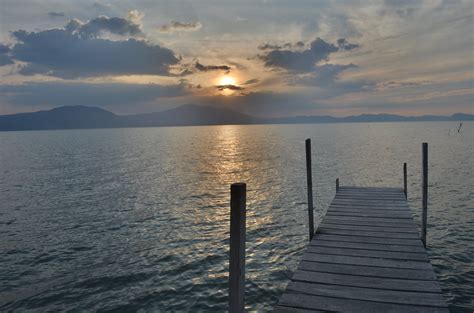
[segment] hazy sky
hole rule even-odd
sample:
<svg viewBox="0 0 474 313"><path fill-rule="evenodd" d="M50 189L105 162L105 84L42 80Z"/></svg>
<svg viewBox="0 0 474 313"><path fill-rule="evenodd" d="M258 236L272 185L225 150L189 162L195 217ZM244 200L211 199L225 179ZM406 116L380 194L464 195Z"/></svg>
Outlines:
<svg viewBox="0 0 474 313"><path fill-rule="evenodd" d="M268 116L311 114L347 115L364 113L431 114L473 113L474 75L474 1L437 1L397 0L375 1L176 1L118 1L0 0L0 114L41 110L63 105L85 105L98 106L120 114L158 111L187 103L219 105L255 115Z"/></svg>

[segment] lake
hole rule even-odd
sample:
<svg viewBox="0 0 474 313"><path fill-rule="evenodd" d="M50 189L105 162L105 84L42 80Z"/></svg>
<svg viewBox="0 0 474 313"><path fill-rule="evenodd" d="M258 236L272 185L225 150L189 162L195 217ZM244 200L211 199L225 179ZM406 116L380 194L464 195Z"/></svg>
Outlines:
<svg viewBox="0 0 474 313"><path fill-rule="evenodd" d="M408 162L408 199L418 225L421 219L421 142L429 142L428 253L452 312L472 312L474 295L474 213L473 186L474 122L465 122L459 134L457 122L415 122L408 123L311 124L287 125L242 125L15 132L0 132L0 311L225 311L227 307L228 245L229 229L229 184L242 181L247 183L247 210L246 309L258 311L271 310L286 286L307 244L307 213L304 139L312 138L313 182L317 226L334 195L336 177L344 185L402 187L403 162Z"/></svg>

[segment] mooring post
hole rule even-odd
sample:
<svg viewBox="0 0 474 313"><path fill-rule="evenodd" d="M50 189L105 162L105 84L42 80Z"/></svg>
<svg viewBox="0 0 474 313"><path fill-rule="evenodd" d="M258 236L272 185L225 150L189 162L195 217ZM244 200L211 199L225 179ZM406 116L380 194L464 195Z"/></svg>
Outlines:
<svg viewBox="0 0 474 313"><path fill-rule="evenodd" d="M337 178L336 181L336 194L339 190L339 178Z"/></svg>
<svg viewBox="0 0 474 313"><path fill-rule="evenodd" d="M239 313L244 312L245 278L245 245L246 223L246 183L235 183L231 185L231 203L230 226L230 247L229 270L229 312L234 313Z"/></svg>
<svg viewBox="0 0 474 313"><path fill-rule="evenodd" d="M313 237L314 233L314 227L313 208L313 204L312 181L312 177L311 154L311 141L310 139L306 139L305 143L306 149L306 158L307 180L307 187L308 207L309 229L309 240L311 241Z"/></svg>
<svg viewBox="0 0 474 313"><path fill-rule="evenodd" d="M422 220L421 239L425 248L426 248L426 244L427 222L427 217L428 195L428 143L423 143L422 146Z"/></svg>
<svg viewBox="0 0 474 313"><path fill-rule="evenodd" d="M405 197L407 200L407 163L404 163L403 165L404 185L404 191Z"/></svg>

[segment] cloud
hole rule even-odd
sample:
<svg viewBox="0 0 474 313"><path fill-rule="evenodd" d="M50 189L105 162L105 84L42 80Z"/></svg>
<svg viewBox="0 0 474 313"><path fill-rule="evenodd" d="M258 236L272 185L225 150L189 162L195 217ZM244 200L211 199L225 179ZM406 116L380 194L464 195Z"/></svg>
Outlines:
<svg viewBox="0 0 474 313"><path fill-rule="evenodd" d="M14 62L11 58L11 57L5 54L0 54L0 66L2 66L14 64Z"/></svg>
<svg viewBox="0 0 474 313"><path fill-rule="evenodd" d="M140 40L133 39L114 41L86 36L82 36L75 31L64 29L52 29L36 32L29 32L22 30L12 32L12 36L18 41L12 48L9 56L14 60L28 63L21 68L19 73L25 75L41 74L69 79L80 77L89 77L109 75L130 75L135 74L164 75L170 75L169 70L170 66L177 64L179 60L172 50ZM118 33L130 32L130 28L122 28L112 22L113 27L109 24L89 24L97 26L83 31L87 34L92 34L108 25L108 29Z"/></svg>
<svg viewBox="0 0 474 313"><path fill-rule="evenodd" d="M377 83L377 89L379 90L383 90L397 88L413 87L418 86L430 84L433 83L430 81L385 81L387 82L383 82Z"/></svg>
<svg viewBox="0 0 474 313"><path fill-rule="evenodd" d="M219 70L230 71L231 69L229 66L225 65L203 65L197 61L195 64L195 67L197 70L206 72L208 71Z"/></svg>
<svg viewBox="0 0 474 313"><path fill-rule="evenodd" d="M221 90L221 91L226 89L231 90L237 91L244 90L245 88L238 86L230 84L226 85L219 85L215 87L220 90Z"/></svg>
<svg viewBox="0 0 474 313"><path fill-rule="evenodd" d="M273 50L260 58L265 62L266 67L282 68L290 71L301 72L307 72L312 71L317 63L323 60L327 60L330 54L339 51L339 49L336 45L328 43L319 37L311 43L309 49L301 51L281 50Z"/></svg>
<svg viewBox="0 0 474 313"><path fill-rule="evenodd" d="M161 32L165 32L186 31L194 31L199 30L202 26L203 25L199 22L194 22L186 23L174 21L173 21L168 24L162 25L157 29Z"/></svg>
<svg viewBox="0 0 474 313"><path fill-rule="evenodd" d="M0 54L8 54L6 53L10 52L10 47L8 45L0 44Z"/></svg>
<svg viewBox="0 0 474 313"><path fill-rule="evenodd" d="M251 115L264 117L293 115L297 112L318 108L318 104L313 103L312 97L306 94L280 93L264 91L259 92L239 93L239 95L231 96L220 96L204 97L196 100L197 103L216 105L220 107L224 107Z"/></svg>
<svg viewBox="0 0 474 313"><path fill-rule="evenodd" d="M0 66L11 65L9 64L14 64L14 62L11 58L9 54L10 50L11 50L9 46L2 44L0 44Z"/></svg>
<svg viewBox="0 0 474 313"><path fill-rule="evenodd" d="M108 32L112 34L124 36L142 36L143 34L140 25L128 19L117 17L110 18L106 16L99 16L99 17L89 20L86 24L77 19L71 19L65 27L66 30L83 38L97 38L104 32ZM137 18L136 14L132 13L132 18Z"/></svg>
<svg viewBox="0 0 474 313"><path fill-rule="evenodd" d="M259 79L254 78L254 79L247 80L247 81L240 85L249 85L254 84L259 82Z"/></svg>
<svg viewBox="0 0 474 313"><path fill-rule="evenodd" d="M276 44L272 44L266 43L257 47L259 48L257 49L262 50L271 50L280 49L283 47L281 46Z"/></svg>
<svg viewBox="0 0 474 313"><path fill-rule="evenodd" d="M289 42L285 43L282 45L266 43L257 47L260 50L274 50L286 48L302 48L305 46L304 42L300 41L297 42L293 44Z"/></svg>
<svg viewBox="0 0 474 313"><path fill-rule="evenodd" d="M142 21L146 14L138 10L130 10L127 14L127 19L132 22L136 24L140 25Z"/></svg>
<svg viewBox="0 0 474 313"><path fill-rule="evenodd" d="M313 71L309 74L294 79L295 84L306 85L315 86L313 85L324 86L328 86L333 84L337 81L339 74L345 70L352 68L357 68L357 66L351 63L352 64L325 64L320 66L316 66Z"/></svg>
<svg viewBox="0 0 474 313"><path fill-rule="evenodd" d="M53 12L48 12L47 15L51 18L57 18L64 17L66 16L64 12L57 12L51 11Z"/></svg>
<svg viewBox="0 0 474 313"><path fill-rule="evenodd" d="M359 45L357 44L352 44L348 42L345 38L341 38L337 40L337 45L340 50L346 50L346 51L354 49L359 47Z"/></svg>
<svg viewBox="0 0 474 313"><path fill-rule="evenodd" d="M341 80L339 76L345 70L358 68L357 66L351 63L352 64L327 64L316 66L312 72L299 75L291 76L288 80L289 83L293 85L313 87L314 94L313 99L320 101L334 97L356 92L367 91L376 89L376 84L374 81L366 80Z"/></svg>
<svg viewBox="0 0 474 313"><path fill-rule="evenodd" d="M305 46L305 43L301 41L299 41L297 42L292 46L301 48Z"/></svg>
<svg viewBox="0 0 474 313"><path fill-rule="evenodd" d="M0 86L0 98L6 98L8 103L15 105L26 106L38 106L42 107L46 106L53 107L65 105L77 105L108 106L112 107L122 105L131 107L135 104L154 100L158 98L167 97L178 97L187 94L186 87L182 84L169 85L145 84L103 83L58 82L30 82L14 85L6 84Z"/></svg>

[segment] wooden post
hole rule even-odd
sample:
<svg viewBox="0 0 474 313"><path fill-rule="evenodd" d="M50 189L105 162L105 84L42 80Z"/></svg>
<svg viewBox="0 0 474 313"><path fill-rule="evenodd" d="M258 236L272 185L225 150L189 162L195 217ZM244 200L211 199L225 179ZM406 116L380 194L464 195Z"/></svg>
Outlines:
<svg viewBox="0 0 474 313"><path fill-rule="evenodd" d="M404 163L403 165L404 185L404 191L405 197L407 200L407 163Z"/></svg>
<svg viewBox="0 0 474 313"><path fill-rule="evenodd" d="M313 237L314 233L314 227L313 208L313 204L312 181L312 176L311 153L311 141L310 139L306 139L305 143L306 149L306 158L307 180L307 188L308 206L309 228L309 240L311 241Z"/></svg>
<svg viewBox="0 0 474 313"><path fill-rule="evenodd" d="M423 143L422 146L422 220L421 239L425 248L426 248L426 243L427 221L427 216L428 194L428 143Z"/></svg>
<svg viewBox="0 0 474 313"><path fill-rule="evenodd" d="M336 194L339 190L339 178L337 178L336 181Z"/></svg>
<svg viewBox="0 0 474 313"><path fill-rule="evenodd" d="M230 247L229 270L229 312L234 313L239 313L244 312L245 278L245 245L246 223L246 183L235 183L231 185L231 203L230 226Z"/></svg>

